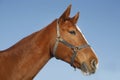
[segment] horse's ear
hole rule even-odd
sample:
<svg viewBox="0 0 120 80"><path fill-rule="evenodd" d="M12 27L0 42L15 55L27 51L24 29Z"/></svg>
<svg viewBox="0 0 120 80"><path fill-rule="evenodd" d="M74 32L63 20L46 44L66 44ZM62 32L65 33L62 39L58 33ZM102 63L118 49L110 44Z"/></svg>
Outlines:
<svg viewBox="0 0 120 80"><path fill-rule="evenodd" d="M79 16L79 12L73 17L72 16L72 21L75 25L77 23Z"/></svg>
<svg viewBox="0 0 120 80"><path fill-rule="evenodd" d="M65 21L65 19L69 18L70 13L71 9L71 5L72 7L71 3L60 17L59 20L60 23Z"/></svg>

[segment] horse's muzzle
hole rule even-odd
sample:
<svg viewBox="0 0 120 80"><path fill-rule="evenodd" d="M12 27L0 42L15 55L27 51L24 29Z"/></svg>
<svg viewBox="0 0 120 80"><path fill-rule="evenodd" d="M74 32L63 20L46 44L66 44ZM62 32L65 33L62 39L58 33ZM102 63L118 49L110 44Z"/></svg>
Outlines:
<svg viewBox="0 0 120 80"><path fill-rule="evenodd" d="M92 60L90 64L88 64L84 62L83 62L81 66L81 71L84 73L82 74L89 75L94 74L96 72L97 66L96 61L94 60Z"/></svg>

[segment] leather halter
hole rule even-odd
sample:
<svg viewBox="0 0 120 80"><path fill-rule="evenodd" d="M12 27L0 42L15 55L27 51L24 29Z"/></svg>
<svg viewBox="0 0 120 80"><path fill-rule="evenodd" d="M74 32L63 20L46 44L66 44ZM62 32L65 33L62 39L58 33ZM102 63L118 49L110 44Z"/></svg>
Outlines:
<svg viewBox="0 0 120 80"><path fill-rule="evenodd" d="M61 38L60 34L60 30L58 20L57 22L57 26L56 31L57 29L57 35L55 44L53 50L53 56L58 59L55 54L59 43L60 42L66 46L70 48L71 48L71 49L73 52L73 56L71 58L71 63L70 61L71 66L75 67L73 65L73 64L77 54L78 50L80 50L84 48L90 47L90 45L86 44L78 46L75 46L71 44L62 38Z"/></svg>

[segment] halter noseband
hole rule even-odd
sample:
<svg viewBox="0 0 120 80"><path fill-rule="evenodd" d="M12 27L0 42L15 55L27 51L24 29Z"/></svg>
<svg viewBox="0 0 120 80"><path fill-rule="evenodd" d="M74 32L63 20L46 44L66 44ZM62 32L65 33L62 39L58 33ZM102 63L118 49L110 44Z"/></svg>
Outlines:
<svg viewBox="0 0 120 80"><path fill-rule="evenodd" d="M56 28L57 32L57 35L55 44L53 50L53 56L58 59L55 54L57 49L58 45L59 42L63 43L63 44L72 49L73 53L73 56L71 58L71 62L70 63L72 67L77 54L77 51L87 47L90 47L90 45L86 44L78 46L75 46L71 44L62 38L61 39L60 33L59 24L57 20L57 30Z"/></svg>

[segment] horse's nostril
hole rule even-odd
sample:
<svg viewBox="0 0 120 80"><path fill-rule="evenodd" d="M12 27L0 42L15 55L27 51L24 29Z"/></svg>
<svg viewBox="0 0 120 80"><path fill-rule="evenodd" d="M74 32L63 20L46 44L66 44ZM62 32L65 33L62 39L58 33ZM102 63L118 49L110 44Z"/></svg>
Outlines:
<svg viewBox="0 0 120 80"><path fill-rule="evenodd" d="M91 62L91 65L93 69L96 69L96 64L97 64L94 58Z"/></svg>

